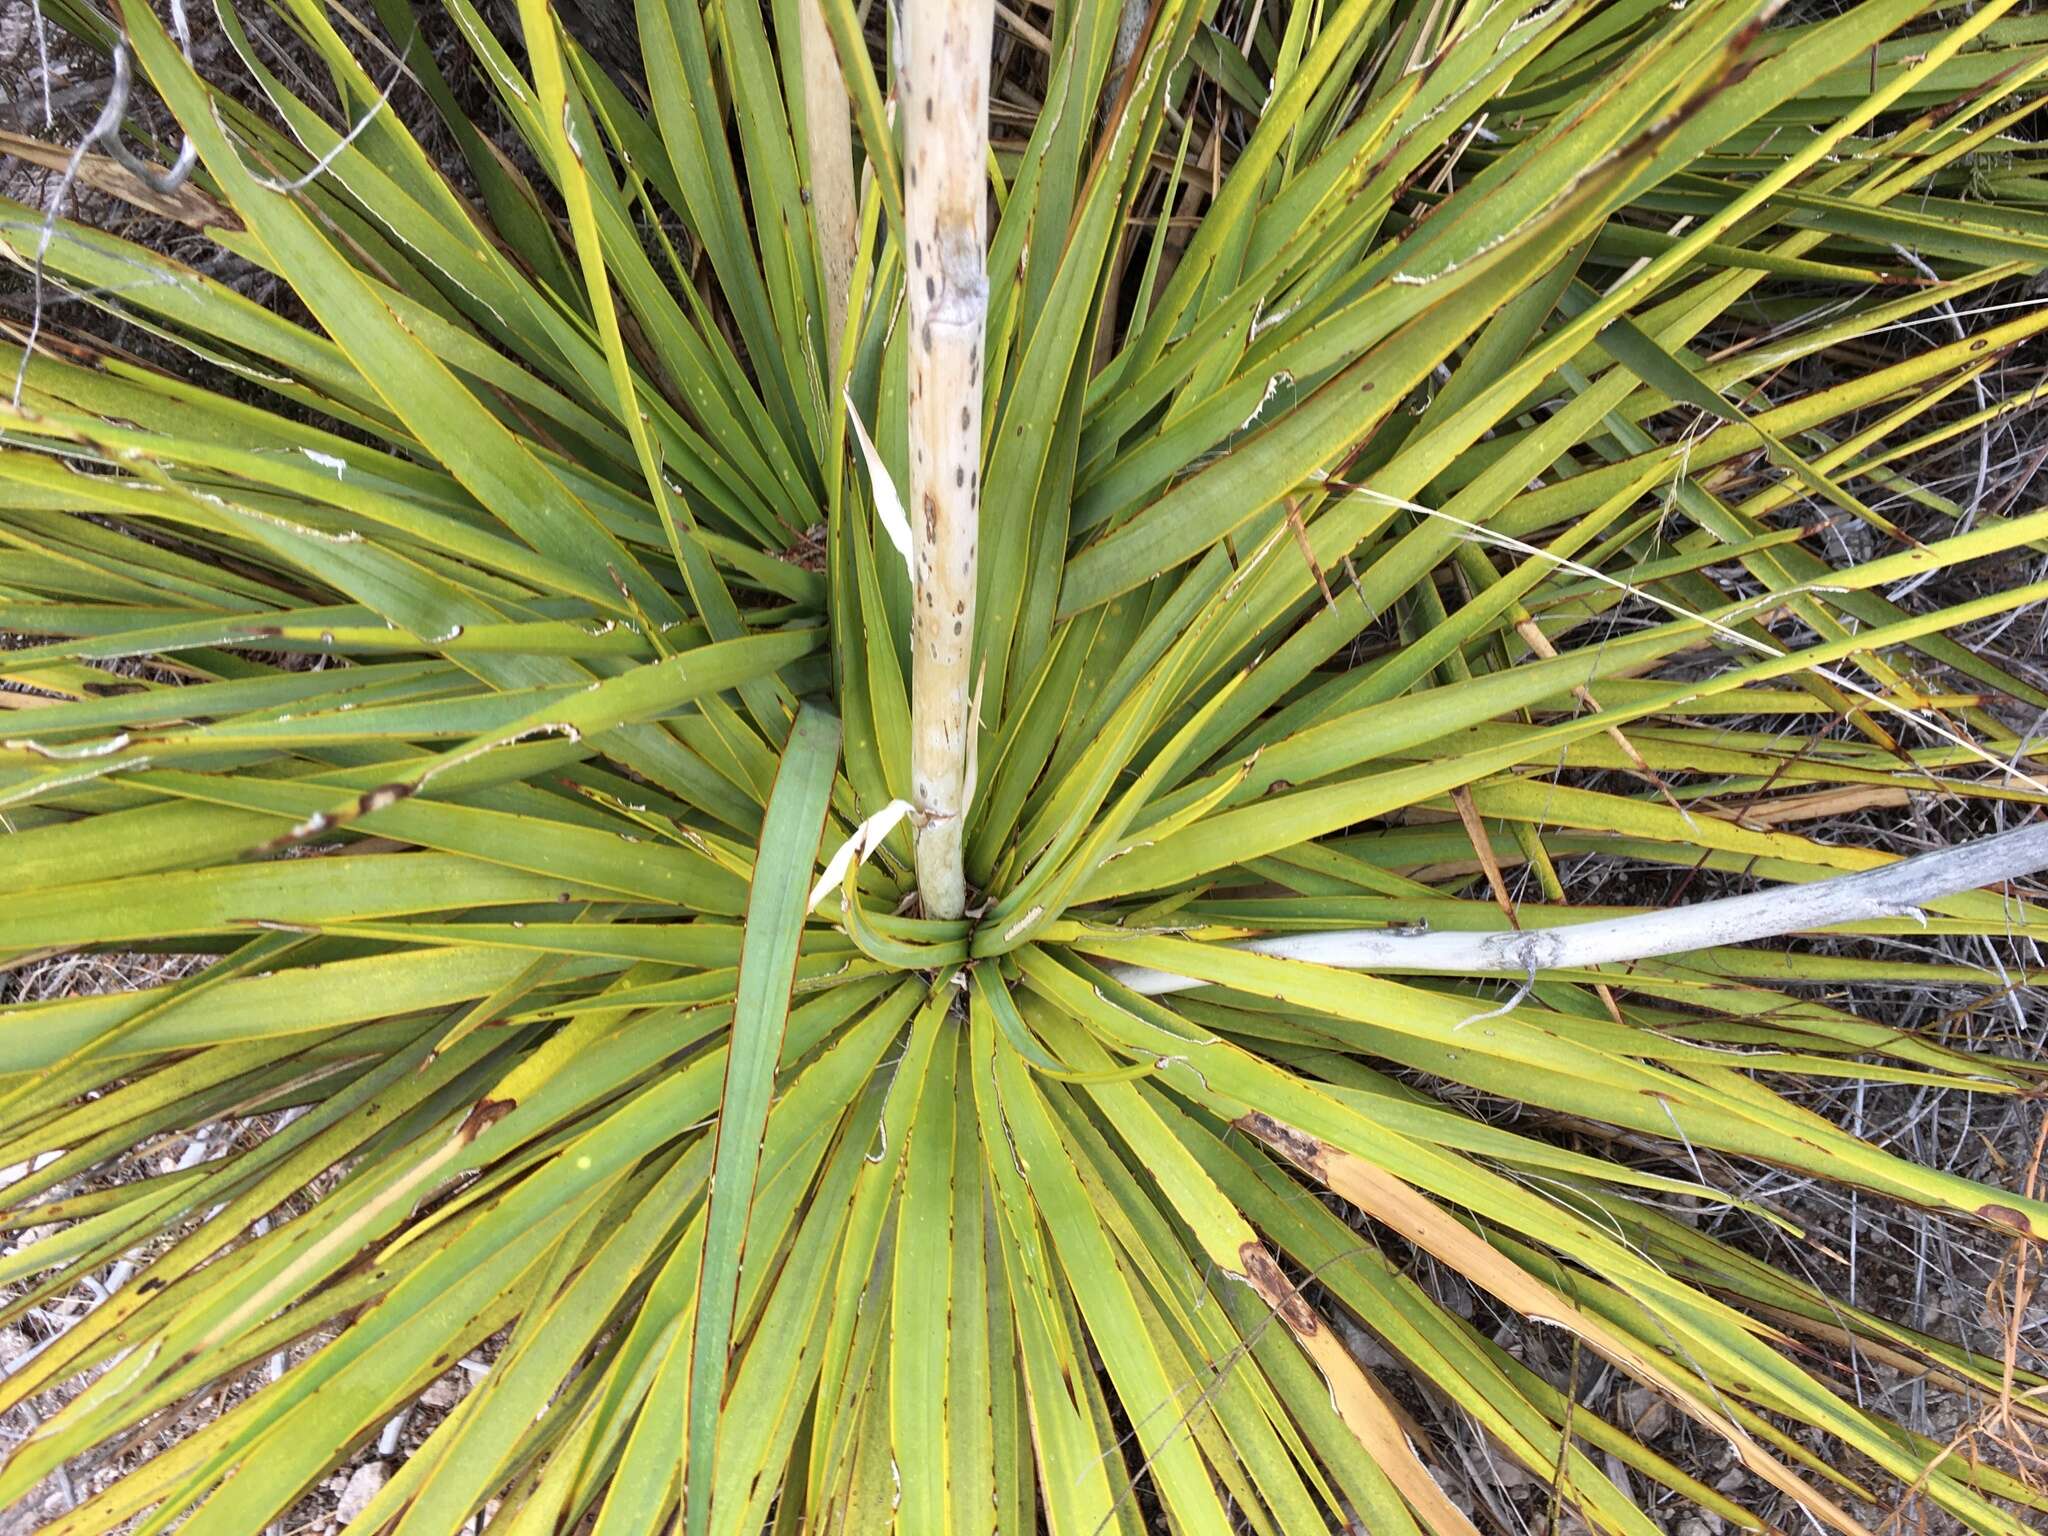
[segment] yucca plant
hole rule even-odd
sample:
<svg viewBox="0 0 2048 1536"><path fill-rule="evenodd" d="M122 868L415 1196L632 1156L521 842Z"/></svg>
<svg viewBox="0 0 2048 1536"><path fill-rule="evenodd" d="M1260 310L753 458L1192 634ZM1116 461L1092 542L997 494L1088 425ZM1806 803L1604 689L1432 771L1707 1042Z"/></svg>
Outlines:
<svg viewBox="0 0 2048 1536"><path fill-rule="evenodd" d="M2048 696L1999 658L1996 635L2048 586L2004 575L2048 547L2048 511L1995 484L1949 499L1916 466L2030 404L1986 387L2048 323L2023 286L2048 257L2048 180L2023 123L2048 67L2048 24L2010 4L1880 0L1780 14L1758 0L1061 4L994 15L986 0L639 0L640 76L601 70L541 0L508 29L473 3L219 6L204 77L149 5L46 9L148 84L167 111L41 153L68 176L178 222L292 302L259 304L147 242L11 205L0 236L40 306L0 352L15 399L0 417L0 705L0 962L135 951L179 961L158 984L0 1012L4 1200L6 1320L43 1319L0 1394L42 1416L0 1469L0 1507L71 1465L98 1469L46 1530L256 1536L467 1358L474 1383L354 1520L353 1530L550 1532L1463 1533L1512 1527L1432 1426L1465 1425L1536 1530L1653 1536L1679 1510L1741 1530L2038 1529L2048 1379L1860 1308L1714 1234L1735 1172L1758 1165L1974 1227L2038 1269L2048 1210L2016 1145L2001 1189L1896 1157L1800 1105L1816 1082L2034 1094L2038 1066L1842 1007L1842 986L2005 990L2033 982L2044 787L2025 726ZM1835 816L1938 795L1994 837L1905 863ZM1872 1364L1961 1399L1966 1429L1940 1444L1860 1400ZM1736 1481L1669 1459L1617 1382L1731 1448ZM1674 903L1590 904L1587 858L1688 874ZM174 121L151 158L195 172L138 179L107 152ZM1940 950L1900 959L1899 936L1969 938L2004 974Z"/></svg>

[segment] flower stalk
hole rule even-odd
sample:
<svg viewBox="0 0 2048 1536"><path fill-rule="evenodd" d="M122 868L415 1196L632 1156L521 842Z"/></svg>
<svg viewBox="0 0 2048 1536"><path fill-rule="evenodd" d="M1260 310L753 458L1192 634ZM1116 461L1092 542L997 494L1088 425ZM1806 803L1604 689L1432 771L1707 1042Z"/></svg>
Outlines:
<svg viewBox="0 0 2048 1536"><path fill-rule="evenodd" d="M1526 931L1492 932L1362 929L1287 934L1232 942L1228 948L1340 968L1392 973L1521 975L1532 979L1543 970L1591 968L1823 930L1836 925L1905 915L1925 921L1922 904L2048 870L2048 822L2035 824L1857 872L1635 915ZM1112 966L1114 978L1143 995L1161 995L1204 985L1202 979L1134 965Z"/></svg>
<svg viewBox="0 0 2048 1536"><path fill-rule="evenodd" d="M827 398L831 397L837 383L852 270L856 255L858 232L850 121L850 99L820 0L799 0L799 37L811 207L819 241L826 316Z"/></svg>
<svg viewBox="0 0 2048 1536"><path fill-rule="evenodd" d="M981 458L982 347L986 324L987 112L994 15L992 0L906 0L898 96L903 108L909 321L909 501L915 594L912 636L912 777L918 885L925 916L958 919L967 907L962 854L965 782L971 729L969 693L975 605Z"/></svg>

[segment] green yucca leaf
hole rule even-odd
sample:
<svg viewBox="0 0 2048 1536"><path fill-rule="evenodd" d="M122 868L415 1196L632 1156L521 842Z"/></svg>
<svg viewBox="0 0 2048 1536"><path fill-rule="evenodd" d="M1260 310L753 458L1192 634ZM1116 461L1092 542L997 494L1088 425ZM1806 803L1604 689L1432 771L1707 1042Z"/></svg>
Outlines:
<svg viewBox="0 0 2048 1536"><path fill-rule="evenodd" d="M711 1499L690 1500L689 1489L711 1487L716 1434L732 1321L731 1291L737 1286L758 1155L756 1142L765 1121L803 924L803 905L815 859L815 827L821 826L837 759L838 722L828 715L806 709L795 721L762 829L759 860L751 888L734 996L734 1030L717 1137L713 1178L724 1175L724 1188L712 1187L691 1359L689 1453L685 1474L684 1515L690 1531L705 1530Z"/></svg>

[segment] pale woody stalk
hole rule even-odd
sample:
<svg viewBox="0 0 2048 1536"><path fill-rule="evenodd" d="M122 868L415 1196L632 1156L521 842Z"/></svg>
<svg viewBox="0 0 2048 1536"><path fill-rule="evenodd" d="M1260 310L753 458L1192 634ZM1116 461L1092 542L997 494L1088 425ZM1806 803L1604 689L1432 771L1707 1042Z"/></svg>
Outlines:
<svg viewBox="0 0 2048 1536"><path fill-rule="evenodd" d="M812 212L819 238L826 313L826 397L831 398L836 390L847 303L857 246L856 201L851 144L850 99L819 0L799 0L800 45Z"/></svg>
<svg viewBox="0 0 2048 1536"><path fill-rule="evenodd" d="M1406 932L1382 929L1299 933L1236 942L1231 947L1275 957L1376 972L1535 975L1538 971L1611 965L1823 929L1834 925L1902 915L1922 917L1921 904L2038 873L2048 866L2048 821L1854 873L1631 916L1518 932ZM1201 985L1198 979L1144 967L1113 966L1110 973L1134 991L1155 996Z"/></svg>
<svg viewBox="0 0 2048 1536"><path fill-rule="evenodd" d="M904 187L909 305L909 505L916 593L912 635L912 775L918 883L925 916L959 918L966 908L962 844L980 494L982 347L986 317L987 99L993 37L993 0L905 0L899 93L904 125Z"/></svg>

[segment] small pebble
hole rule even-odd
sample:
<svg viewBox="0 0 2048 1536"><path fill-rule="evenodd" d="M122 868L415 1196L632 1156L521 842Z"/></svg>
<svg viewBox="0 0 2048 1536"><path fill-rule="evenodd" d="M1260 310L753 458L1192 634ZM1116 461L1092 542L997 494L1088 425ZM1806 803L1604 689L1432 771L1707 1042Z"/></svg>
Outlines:
<svg viewBox="0 0 2048 1536"><path fill-rule="evenodd" d="M370 1461L356 1468L351 1474L341 1494L333 1517L336 1525L346 1525L359 1517L388 1480L389 1470L383 1461Z"/></svg>
<svg viewBox="0 0 2048 1536"><path fill-rule="evenodd" d="M1647 1387L1635 1387L1622 1392L1620 1400L1620 1418L1623 1427L1639 1440L1647 1441L1656 1439L1670 1425L1672 1412L1668 1402L1662 1395Z"/></svg>
<svg viewBox="0 0 2048 1536"><path fill-rule="evenodd" d="M459 1373L452 1373L438 1378L426 1388L420 1400L424 1406L440 1409L453 1408L464 1396L465 1380Z"/></svg>

